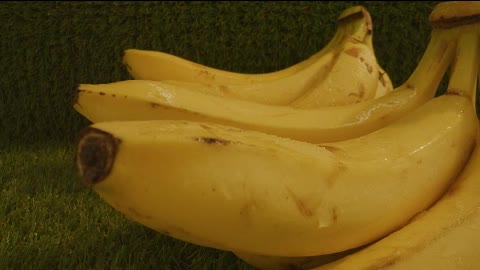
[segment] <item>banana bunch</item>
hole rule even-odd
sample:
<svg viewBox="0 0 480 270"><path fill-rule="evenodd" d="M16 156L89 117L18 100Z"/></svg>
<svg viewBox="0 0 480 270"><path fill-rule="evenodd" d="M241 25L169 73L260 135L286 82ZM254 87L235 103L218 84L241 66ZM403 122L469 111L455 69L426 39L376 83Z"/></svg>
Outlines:
<svg viewBox="0 0 480 270"><path fill-rule="evenodd" d="M198 122L211 122L274 135L311 143L328 143L346 140L365 135L386 126L434 97L441 81L449 65L453 61L457 37L462 27L445 28L433 28L431 39L423 56L411 76L400 86L382 96L344 105L334 106L319 106L321 92L330 91L331 87L317 88L294 100L289 105L270 105L227 96L210 94L196 88L184 87L193 82L181 82L142 80L129 80L105 84L81 84L75 91L74 109L92 122L144 120L188 120ZM342 78L331 83L350 81L351 70L343 69ZM372 77L366 76L362 80L369 81ZM308 79L294 81L301 84Z"/></svg>
<svg viewBox="0 0 480 270"><path fill-rule="evenodd" d="M124 62L128 71L134 79L143 80L164 81L182 88L191 88L198 92L264 104L275 105L287 105L295 102L297 107L312 108L326 106L335 106L355 103L384 95L394 89L388 75L379 65L375 56L372 39L372 23L370 15L366 9L361 6L354 6L343 11L337 19L338 30L328 44L321 50L307 59L285 69L269 73L259 74L245 74L216 69L196 63L162 52L131 49L125 51Z"/></svg>
<svg viewBox="0 0 480 270"><path fill-rule="evenodd" d="M445 2L436 6L430 16L432 28L431 39L418 66L403 84L391 91L386 88L377 96L378 90L363 99L348 99L349 93L357 93L358 85L368 85L375 76L375 90L382 79L378 72L366 72L346 84L332 70L310 72L322 80L309 87L278 88L275 93L268 86L294 76L291 86L299 86L309 80L308 70L330 54L330 67L349 62L346 51L356 50L365 64L368 50L360 50L362 43L352 37L360 28L352 32L369 14L362 8L347 9L341 17L336 37L317 55L287 69L267 74L241 74L213 69L157 52L127 51L125 61L134 80L105 84L82 84L76 90L74 109L94 123L81 131L76 147L75 162L80 180L114 208L132 220L156 231L193 244L230 251L259 269L315 269L319 270L402 269L479 269L480 225L480 136L475 104L477 80L480 75L480 4L476 2ZM435 97L441 80L450 67L448 89L445 94ZM371 34L371 22L368 18L359 32ZM330 87L345 88L331 97L325 91ZM347 67L338 70L346 77ZM372 70L380 70L377 65L369 65Z"/></svg>

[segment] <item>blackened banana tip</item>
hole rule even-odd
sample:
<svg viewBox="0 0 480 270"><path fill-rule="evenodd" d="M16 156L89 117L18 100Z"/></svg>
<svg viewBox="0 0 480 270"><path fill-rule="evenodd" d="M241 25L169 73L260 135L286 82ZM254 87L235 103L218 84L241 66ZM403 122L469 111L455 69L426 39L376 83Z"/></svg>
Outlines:
<svg viewBox="0 0 480 270"><path fill-rule="evenodd" d="M91 187L99 183L108 177L113 167L118 150L119 145L121 141L109 133L92 127L88 127L80 132L75 155L75 161L77 172L81 180L87 187Z"/></svg>

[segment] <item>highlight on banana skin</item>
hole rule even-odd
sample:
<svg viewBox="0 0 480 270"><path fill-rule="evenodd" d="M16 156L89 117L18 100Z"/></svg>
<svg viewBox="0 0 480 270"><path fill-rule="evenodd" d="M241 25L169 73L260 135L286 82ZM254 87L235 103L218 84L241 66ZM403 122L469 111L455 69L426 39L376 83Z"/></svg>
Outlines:
<svg viewBox="0 0 480 270"><path fill-rule="evenodd" d="M352 6L338 15L336 32L316 54L285 69L259 74L239 73L207 66L163 52L126 49L123 62L133 79L105 84L81 84L75 91L74 110L92 122L80 132L76 145L75 162L79 180L107 204L130 220L154 231L191 244L231 252L246 263L260 270L349 270L382 269L395 270L424 269L480 270L480 144L479 122L476 112L477 80L480 75L480 2L442 2L433 8L427 20L432 28L422 57L403 83L394 88L389 75L380 66L373 46L375 23L364 6ZM448 89L444 94L436 96L443 77L448 78Z"/></svg>

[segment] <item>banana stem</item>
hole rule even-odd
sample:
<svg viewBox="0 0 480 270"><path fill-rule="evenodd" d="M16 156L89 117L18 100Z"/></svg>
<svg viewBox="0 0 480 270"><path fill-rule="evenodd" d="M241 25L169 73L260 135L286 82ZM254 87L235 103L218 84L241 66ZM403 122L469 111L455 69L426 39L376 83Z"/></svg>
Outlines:
<svg viewBox="0 0 480 270"><path fill-rule="evenodd" d="M447 94L464 95L472 99L475 105L475 94L479 69L480 57L480 43L478 30L476 31L467 31L461 34L457 41L455 61L453 62L448 87Z"/></svg>
<svg viewBox="0 0 480 270"><path fill-rule="evenodd" d="M371 17L369 13L366 9L361 6L357 6L347 10L347 12L342 13L337 20L337 25L344 25L348 26L346 29L346 33L345 38L351 38L356 41L363 42L366 37L371 36L372 32L372 22Z"/></svg>
<svg viewBox="0 0 480 270"><path fill-rule="evenodd" d="M427 97L431 97L435 93L430 93L437 90L446 71L453 59L454 55L456 40L456 30L433 29L430 40L424 53L416 68L403 85L408 88L419 89L426 89L426 91L420 92L419 90L418 94Z"/></svg>

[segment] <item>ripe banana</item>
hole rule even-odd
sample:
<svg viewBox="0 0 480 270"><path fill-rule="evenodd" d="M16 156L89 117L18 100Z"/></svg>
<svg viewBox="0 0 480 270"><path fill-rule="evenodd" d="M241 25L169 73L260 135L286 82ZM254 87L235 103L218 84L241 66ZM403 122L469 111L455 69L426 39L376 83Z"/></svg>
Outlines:
<svg viewBox="0 0 480 270"><path fill-rule="evenodd" d="M105 201L130 218L160 232L166 232L173 237L196 244L227 250L272 256L311 256L338 252L368 244L398 229L416 214L434 203L445 191L453 178L461 171L473 148L478 127L476 114L471 97L476 85L479 57L477 32L464 34L458 43L457 59L454 64L447 94L433 99L404 117L381 129L364 136L336 143L316 145L262 133L209 123L181 121L126 121L96 123L85 130L77 146L76 163L82 181L90 185ZM437 158L448 153L448 159Z"/></svg>
<svg viewBox="0 0 480 270"><path fill-rule="evenodd" d="M372 25L370 16L367 10L360 6L356 6L345 10L338 19L339 28L333 38L322 50L306 60L280 71L263 74L246 74L224 71L197 64L175 56L161 52L137 50L125 50L124 62L133 78L138 79L160 81L166 81L171 84L185 86L181 81L191 84L189 89L202 92L254 102L273 105L286 105L308 93L307 96L296 102L296 106L302 108L312 108L324 106L333 106L350 104L373 98L374 96L383 95L394 87L389 84L389 79L383 81L386 85L379 81L381 70L378 65L372 46Z"/></svg>
<svg viewBox="0 0 480 270"><path fill-rule="evenodd" d="M272 134L302 141L317 143L341 141L367 134L383 127L433 98L444 74L454 55L457 36L462 30L477 25L466 25L447 29L433 29L430 42L419 64L409 79L395 90L382 97L354 104L312 109L301 109L288 106L277 106L260 104L231 98L208 95L163 82L140 80L132 80L106 84L82 84L76 89L74 109L93 122L125 120L182 120L214 122Z"/></svg>
<svg viewBox="0 0 480 270"><path fill-rule="evenodd" d="M315 270L364 270L371 269L394 270L421 269L452 270L473 270L480 269L479 253L480 249L480 136L477 136L476 148L468 164L445 195L432 207L416 216L408 225L366 248L342 259L314 269Z"/></svg>

